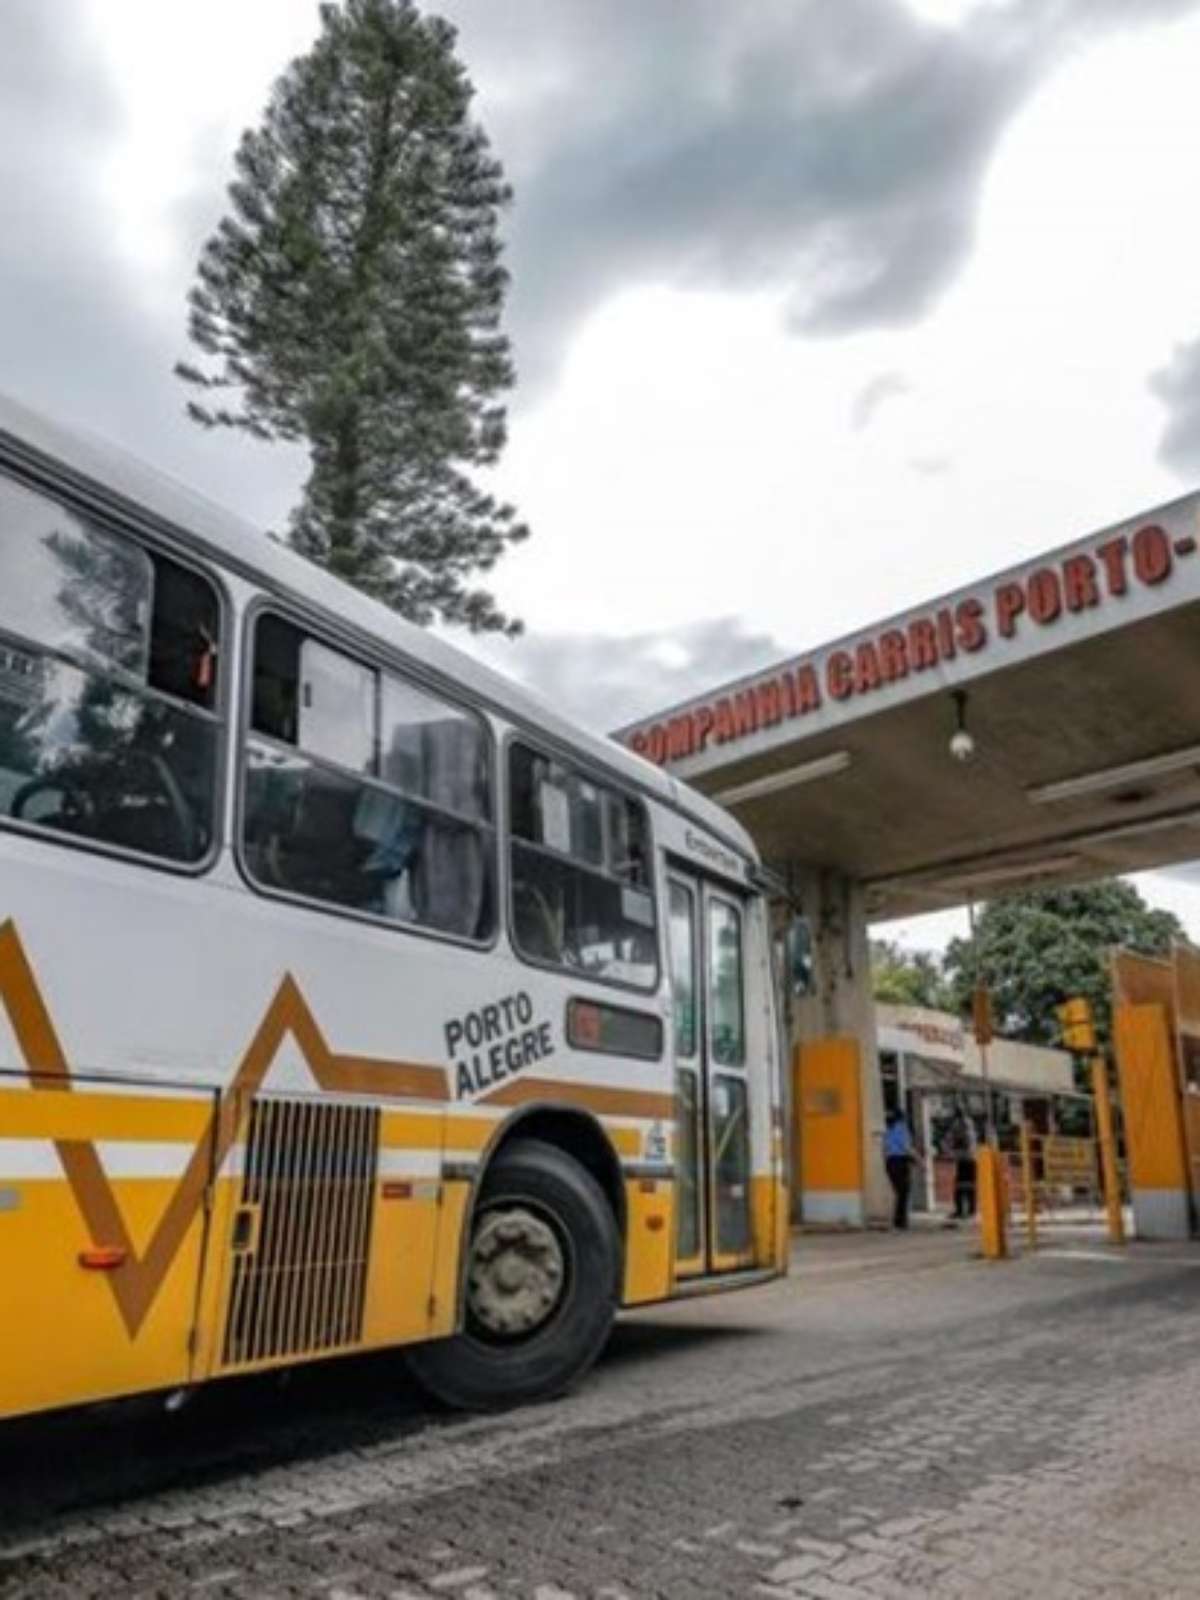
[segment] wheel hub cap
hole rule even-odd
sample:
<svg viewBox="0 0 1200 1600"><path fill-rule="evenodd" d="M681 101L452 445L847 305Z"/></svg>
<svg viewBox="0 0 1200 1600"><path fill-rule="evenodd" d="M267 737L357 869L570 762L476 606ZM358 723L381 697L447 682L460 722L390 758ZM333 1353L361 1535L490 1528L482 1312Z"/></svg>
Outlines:
<svg viewBox="0 0 1200 1600"><path fill-rule="evenodd" d="M475 1317L490 1333L512 1336L528 1333L545 1321L554 1309L562 1289L565 1271L562 1248L551 1226L521 1207L486 1215L475 1234L468 1273L468 1304Z"/></svg>

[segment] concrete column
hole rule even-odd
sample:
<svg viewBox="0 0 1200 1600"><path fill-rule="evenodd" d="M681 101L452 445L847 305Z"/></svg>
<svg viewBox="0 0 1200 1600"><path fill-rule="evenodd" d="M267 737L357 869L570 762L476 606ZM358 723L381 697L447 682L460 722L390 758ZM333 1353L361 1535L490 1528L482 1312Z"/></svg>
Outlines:
<svg viewBox="0 0 1200 1600"><path fill-rule="evenodd" d="M862 886L842 873L794 864L789 871L791 889L808 920L813 941L814 979L811 993L792 1002L793 1043L800 1043L831 1035L851 1035L859 1041L863 1071L862 1096L866 1215L871 1222L890 1219L892 1202L882 1158L883 1108L869 953L868 927Z"/></svg>

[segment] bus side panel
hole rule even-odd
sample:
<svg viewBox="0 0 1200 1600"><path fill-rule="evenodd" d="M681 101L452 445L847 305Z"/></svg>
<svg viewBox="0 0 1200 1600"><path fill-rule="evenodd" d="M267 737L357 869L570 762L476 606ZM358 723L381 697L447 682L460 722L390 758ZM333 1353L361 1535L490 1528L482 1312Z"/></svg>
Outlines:
<svg viewBox="0 0 1200 1600"><path fill-rule="evenodd" d="M443 1181L437 1220L436 1252L429 1304L429 1316L425 1336L431 1339L451 1336L459 1331L461 1307L460 1301L463 1265L473 1191L470 1178Z"/></svg>
<svg viewBox="0 0 1200 1600"><path fill-rule="evenodd" d="M787 1188L772 1177L759 1175L752 1178L752 1225L754 1245L754 1263L757 1268L785 1271L787 1266L787 1250L789 1241Z"/></svg>
<svg viewBox="0 0 1200 1600"><path fill-rule="evenodd" d="M778 1009L767 904L760 899L752 903L747 919L748 1037L755 1098L752 1143L751 1214L754 1266L786 1272L790 1249L790 1223L784 1138L783 1083L784 1043Z"/></svg>
<svg viewBox="0 0 1200 1600"><path fill-rule="evenodd" d="M191 1375L191 1348L205 1231L204 1188L208 1178L213 1099L9 1088L0 1091L0 1277L4 1285L3 1359L0 1363L0 1416L17 1414L185 1384Z"/></svg>
<svg viewBox="0 0 1200 1600"><path fill-rule="evenodd" d="M441 1230L440 1181L444 1116L389 1111L384 1113L363 1342L368 1346L410 1342L430 1337L435 1264Z"/></svg>
<svg viewBox="0 0 1200 1600"><path fill-rule="evenodd" d="M440 1180L444 1115L439 1111L380 1109L371 1177L356 1199L347 1184L331 1181L337 1156L318 1151L314 1123L325 1114L341 1120L370 1109L369 1101L295 1095L246 1097L232 1118L235 1133L213 1194L209 1261L201 1303L201 1348L196 1369L205 1378L257 1370L426 1339L431 1336L438 1248L444 1210ZM310 1175L302 1182L283 1183L275 1204L244 1189L249 1116L257 1102L293 1118L287 1142L306 1159ZM360 1314L347 1309L357 1301L355 1261L366 1259ZM293 1279L291 1291L272 1291L271 1278L287 1273ZM325 1278L311 1293L302 1288L301 1277ZM265 1163L268 1182L278 1154ZM243 1280L255 1277L257 1291Z"/></svg>
<svg viewBox="0 0 1200 1600"><path fill-rule="evenodd" d="M637 1178L626 1180L625 1187L627 1220L622 1305L629 1306L666 1299L671 1294L674 1284L675 1227L674 1182L665 1179Z"/></svg>

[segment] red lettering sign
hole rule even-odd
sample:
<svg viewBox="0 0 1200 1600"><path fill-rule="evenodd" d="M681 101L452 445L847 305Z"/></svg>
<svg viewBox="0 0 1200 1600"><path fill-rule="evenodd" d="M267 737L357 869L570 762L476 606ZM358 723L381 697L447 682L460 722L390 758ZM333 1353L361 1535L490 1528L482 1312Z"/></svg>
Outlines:
<svg viewBox="0 0 1200 1600"><path fill-rule="evenodd" d="M997 589L995 599L997 626L1001 637L1012 638L1016 632L1017 619L1025 608L1025 596L1023 587L1017 583L1005 583Z"/></svg>
<svg viewBox="0 0 1200 1600"><path fill-rule="evenodd" d="M1172 556L1170 542L1164 530L1156 525L1149 525L1138 530L1133 537L1132 546L1134 569L1139 581L1148 586L1158 585L1169 576L1172 568Z"/></svg>
<svg viewBox="0 0 1200 1600"><path fill-rule="evenodd" d="M1076 612L1096 606L1100 601L1095 562L1089 555L1078 555L1067 559L1063 564L1063 578L1065 602L1069 611Z"/></svg>
<svg viewBox="0 0 1200 1600"><path fill-rule="evenodd" d="M910 624L908 635L909 659L912 669L917 672L938 666L937 634L934 623L926 619L918 619Z"/></svg>
<svg viewBox="0 0 1200 1600"><path fill-rule="evenodd" d="M727 744L821 711L825 694L838 703L870 697L910 677L983 650L992 642L989 614L994 618L995 638L1011 640L1127 595L1133 584L1152 589L1170 579L1177 562L1197 554L1200 544L1192 535L1173 538L1159 524L1145 524L1130 536L1116 535L1093 548L1038 567L1026 576L997 584L988 602L973 595L849 644L831 649L822 661L806 661L764 676L761 680L632 732L627 739L633 750L662 765L703 754L712 742Z"/></svg>
<svg viewBox="0 0 1200 1600"><path fill-rule="evenodd" d="M1062 595L1058 574L1050 568L1043 568L1034 572L1027 584L1027 605L1029 614L1035 622L1043 625L1055 621L1062 612Z"/></svg>
<svg viewBox="0 0 1200 1600"><path fill-rule="evenodd" d="M855 653L855 667L854 684L855 692L860 694L867 693L882 686L883 678L873 642L865 641L858 646Z"/></svg>
<svg viewBox="0 0 1200 1600"><path fill-rule="evenodd" d="M1104 566L1109 595L1122 596L1127 592L1127 583L1125 562L1128 543L1123 536L1109 541L1099 547L1096 552Z"/></svg>
<svg viewBox="0 0 1200 1600"><path fill-rule="evenodd" d="M879 643L880 666L885 682L892 683L908 676L908 665L907 642L903 633L895 629L889 629L882 634Z"/></svg>
<svg viewBox="0 0 1200 1600"><path fill-rule="evenodd" d="M809 664L799 668L796 673L797 713L803 715L818 710L822 703L819 681L815 668Z"/></svg>
<svg viewBox="0 0 1200 1600"><path fill-rule="evenodd" d="M953 615L948 609L943 608L937 613L936 624L939 653L943 660L953 660L957 654Z"/></svg>
<svg viewBox="0 0 1200 1600"><path fill-rule="evenodd" d="M956 629L959 646L968 653L973 653L985 647L988 641L984 618L985 612L982 603L974 599L968 599L959 603L955 612Z"/></svg>
<svg viewBox="0 0 1200 1600"><path fill-rule="evenodd" d="M827 662L826 679L829 692L833 698L840 701L850 698L854 691L853 666L852 658L842 649L832 652Z"/></svg>

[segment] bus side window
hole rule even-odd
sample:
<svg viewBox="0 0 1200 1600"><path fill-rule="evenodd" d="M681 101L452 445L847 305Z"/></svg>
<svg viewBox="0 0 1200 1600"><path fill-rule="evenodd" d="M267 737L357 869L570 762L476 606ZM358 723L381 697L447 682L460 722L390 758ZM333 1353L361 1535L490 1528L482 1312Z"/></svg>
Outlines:
<svg viewBox="0 0 1200 1600"><path fill-rule="evenodd" d="M256 625L242 843L245 868L260 886L481 942L491 936L494 915L494 834L491 817L490 742L482 720L379 668L358 661L272 613L263 613Z"/></svg>
<svg viewBox="0 0 1200 1600"><path fill-rule="evenodd" d="M283 619L266 613L256 623L252 693L251 724L254 730L286 744L295 744L298 738L299 660L303 636L299 630Z"/></svg>
<svg viewBox="0 0 1200 1600"><path fill-rule="evenodd" d="M217 703L219 656L218 642L219 616L217 597L210 584L197 573L160 558L154 561L154 592L149 639L148 680L150 687L185 703L211 711Z"/></svg>
<svg viewBox="0 0 1200 1600"><path fill-rule="evenodd" d="M0 481L0 816L96 846L110 846L177 863L197 863L206 856L213 842L219 724L216 716L220 610L214 586L200 574L27 488Z"/></svg>
<svg viewBox="0 0 1200 1600"><path fill-rule="evenodd" d="M520 743L512 743L508 757L511 829L512 931L515 948L530 960L645 989L653 989L658 983L657 917L649 876L648 826L643 805Z"/></svg>

